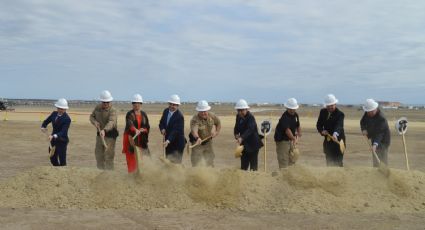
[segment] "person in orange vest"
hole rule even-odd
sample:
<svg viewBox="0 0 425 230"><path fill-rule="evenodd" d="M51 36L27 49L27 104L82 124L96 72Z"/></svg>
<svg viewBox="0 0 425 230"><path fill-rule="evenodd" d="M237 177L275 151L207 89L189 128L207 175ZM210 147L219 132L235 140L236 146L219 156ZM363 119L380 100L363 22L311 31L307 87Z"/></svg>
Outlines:
<svg viewBox="0 0 425 230"><path fill-rule="evenodd" d="M135 94L131 102L132 102L133 109L127 112L126 117L126 125L123 137L123 148L122 153L126 155L127 166L128 168L128 173L134 173L137 169L137 162L134 148L137 147L142 150L142 156L150 156L150 152L148 146L148 138L150 127L148 118L147 114L143 111L141 109L143 102L142 96L139 94ZM130 142L134 142L134 146Z"/></svg>

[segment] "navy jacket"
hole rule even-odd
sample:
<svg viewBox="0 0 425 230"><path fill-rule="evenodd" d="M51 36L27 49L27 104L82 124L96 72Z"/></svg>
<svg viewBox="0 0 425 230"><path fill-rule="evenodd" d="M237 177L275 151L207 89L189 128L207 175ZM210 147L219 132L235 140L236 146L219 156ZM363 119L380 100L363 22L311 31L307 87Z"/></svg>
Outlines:
<svg viewBox="0 0 425 230"><path fill-rule="evenodd" d="M258 132L257 124L254 116L248 111L247 115L243 118L237 115L236 118L236 122L234 128L234 135L238 135L239 134L242 139L242 145L244 145L244 152L255 152L259 150L263 145L260 139Z"/></svg>
<svg viewBox="0 0 425 230"><path fill-rule="evenodd" d="M184 135L184 117L180 110L176 110L171 117L167 126L167 118L169 109L168 108L163 111L163 112L162 116L160 120L159 127L160 130L165 129L165 139L170 141L170 143L167 147L167 151L172 151L176 150L181 152L184 149L186 142Z"/></svg>
<svg viewBox="0 0 425 230"><path fill-rule="evenodd" d="M374 117L369 117L366 112L364 114L360 122L361 130L367 130L368 134L368 138L371 139L372 143L378 143L378 148L382 145L386 147L390 146L390 132L387 120L383 114L379 109L377 113Z"/></svg>
<svg viewBox="0 0 425 230"><path fill-rule="evenodd" d="M346 141L344 129L344 120L345 116L344 113L337 108L336 109L333 113L329 114L329 113L326 108L322 108L324 109L321 109L319 117L316 124L317 131L320 133L325 130L332 136L335 131L339 134L338 138L339 142L342 138L344 141Z"/></svg>
<svg viewBox="0 0 425 230"><path fill-rule="evenodd" d="M43 121L41 128L46 128L49 123L53 123L52 124L53 129L51 135L57 134L58 138L54 139L53 138L53 142L67 142L69 141L68 134L68 130L70 126L71 122L71 120L67 113L65 112L62 116L58 116L58 113L59 112L55 111L50 114L50 116L46 118L47 119Z"/></svg>

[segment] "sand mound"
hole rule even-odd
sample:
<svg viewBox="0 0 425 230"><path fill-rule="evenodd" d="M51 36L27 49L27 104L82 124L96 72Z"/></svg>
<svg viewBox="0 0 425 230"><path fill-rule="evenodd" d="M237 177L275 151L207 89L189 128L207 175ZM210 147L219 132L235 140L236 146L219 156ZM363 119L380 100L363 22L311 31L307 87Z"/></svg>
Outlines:
<svg viewBox="0 0 425 230"><path fill-rule="evenodd" d="M246 172L235 169L190 168L172 167L156 162L145 164L141 177L136 177L119 172L111 172L88 168L66 167L61 168L39 167L23 173L0 184L0 207L30 207L96 209L103 208L126 209L152 209L163 208L175 210L190 209L224 209L254 211L261 210L283 212L323 212L327 213L340 212L425 212L425 174L417 171L409 172L391 169L390 177L386 177L375 169L369 168L315 168L304 166L295 166L277 173Z"/></svg>

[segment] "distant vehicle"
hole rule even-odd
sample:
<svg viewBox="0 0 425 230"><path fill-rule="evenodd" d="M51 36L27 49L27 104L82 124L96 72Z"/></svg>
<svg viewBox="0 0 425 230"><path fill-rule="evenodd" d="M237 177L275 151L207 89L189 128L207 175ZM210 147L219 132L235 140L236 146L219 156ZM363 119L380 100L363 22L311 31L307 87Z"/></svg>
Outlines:
<svg viewBox="0 0 425 230"><path fill-rule="evenodd" d="M0 111L13 111L16 109L12 109L8 107L8 103L5 101L0 101Z"/></svg>
<svg viewBox="0 0 425 230"><path fill-rule="evenodd" d="M4 102L0 101L0 112L2 110L6 110L7 108L7 106Z"/></svg>

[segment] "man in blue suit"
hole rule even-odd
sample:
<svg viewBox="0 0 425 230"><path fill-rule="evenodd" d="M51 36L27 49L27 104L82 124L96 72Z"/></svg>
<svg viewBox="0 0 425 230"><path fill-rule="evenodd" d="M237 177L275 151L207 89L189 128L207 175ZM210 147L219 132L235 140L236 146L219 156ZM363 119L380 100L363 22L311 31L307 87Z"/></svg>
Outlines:
<svg viewBox="0 0 425 230"><path fill-rule="evenodd" d="M68 130L71 124L71 120L66 111L69 108L66 99L61 98L54 104L57 109L57 111L52 112L49 117L44 120L41 127L41 132L47 132L47 128L46 128L49 123L52 123L53 130L51 134L48 138L49 138L52 147L56 146L54 154L50 158L51 164L54 166L66 166L66 157L67 145L69 141L68 134ZM50 147L49 150L50 153Z"/></svg>
<svg viewBox="0 0 425 230"><path fill-rule="evenodd" d="M167 109L164 110L162 116L160 120L159 127L161 133L164 137L164 144L166 156L171 162L176 163L182 163L182 158L183 152L186 142L184 135L184 116L178 108L180 104L180 99L178 95L172 95L168 101L169 105Z"/></svg>

